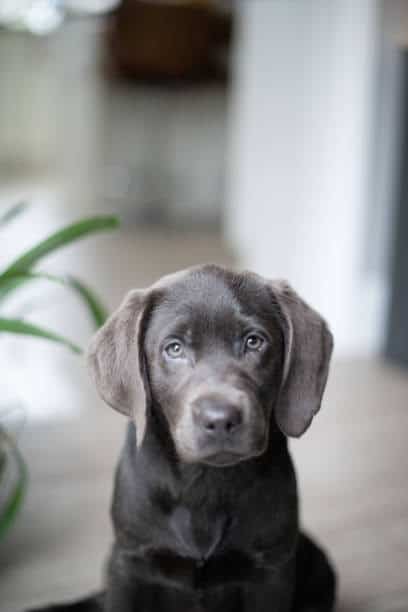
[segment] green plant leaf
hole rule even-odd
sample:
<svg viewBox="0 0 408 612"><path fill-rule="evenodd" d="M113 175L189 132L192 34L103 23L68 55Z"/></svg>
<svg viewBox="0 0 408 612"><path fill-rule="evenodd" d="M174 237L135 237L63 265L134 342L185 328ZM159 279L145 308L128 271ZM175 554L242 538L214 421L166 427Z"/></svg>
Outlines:
<svg viewBox="0 0 408 612"><path fill-rule="evenodd" d="M9 498L6 503L0 516L0 540L14 521L22 503L27 486L28 478L28 470L24 460L19 450L15 444L5 432L4 430L0 429L0 444L6 441L11 451L6 456L5 461L12 459L15 461L18 472L18 477L13 490Z"/></svg>
<svg viewBox="0 0 408 612"><path fill-rule="evenodd" d="M74 277L68 276L66 281L69 287L70 287L77 292L87 306L95 326L98 328L103 325L107 318L108 314L104 306L92 290L80 280Z"/></svg>
<svg viewBox="0 0 408 612"><path fill-rule="evenodd" d="M96 328L99 328L105 321L107 317L107 313L103 305L92 290L84 283L75 277L71 276L60 276L38 272L27 272L8 277L0 277L0 302L4 300L8 295L25 283L34 280L45 280L73 290L82 300L87 307L91 318Z"/></svg>
<svg viewBox="0 0 408 612"><path fill-rule="evenodd" d="M82 353L81 348L69 340L51 331L19 319L5 318L0 318L0 332L11 333L15 334L32 336L45 339L64 345L74 352L79 354Z"/></svg>
<svg viewBox="0 0 408 612"><path fill-rule="evenodd" d="M24 275L20 274L22 275L17 275L9 277L4 277L0 275L0 302L22 284L26 281L23 281Z"/></svg>
<svg viewBox="0 0 408 612"><path fill-rule="evenodd" d="M6 210L7 211L0 216L0 227L4 226L12 221L26 210L28 206L28 202L18 202Z"/></svg>
<svg viewBox="0 0 408 612"><path fill-rule="evenodd" d="M58 231L36 245L14 261L11 265L6 268L0 276L4 278L13 276L20 273L26 272L41 259L52 252L59 249L92 233L113 229L118 226L119 222L118 218L113 216L99 216L82 220L66 227Z"/></svg>

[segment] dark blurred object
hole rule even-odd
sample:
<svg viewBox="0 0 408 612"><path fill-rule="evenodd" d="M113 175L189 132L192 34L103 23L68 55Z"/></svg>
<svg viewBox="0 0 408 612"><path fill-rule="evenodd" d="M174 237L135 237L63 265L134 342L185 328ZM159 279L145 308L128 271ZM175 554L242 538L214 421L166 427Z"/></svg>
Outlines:
<svg viewBox="0 0 408 612"><path fill-rule="evenodd" d="M385 356L402 365L408 366L408 51L403 54L403 70L404 78L402 94L402 111L401 154L398 181L397 198L394 217L394 233L392 247L393 247L391 269L390 305L388 317Z"/></svg>
<svg viewBox="0 0 408 612"><path fill-rule="evenodd" d="M111 18L108 33L109 64L115 73L122 76L151 81L177 81L209 79L227 76L227 52L232 30L232 14L209 0L123 0Z"/></svg>

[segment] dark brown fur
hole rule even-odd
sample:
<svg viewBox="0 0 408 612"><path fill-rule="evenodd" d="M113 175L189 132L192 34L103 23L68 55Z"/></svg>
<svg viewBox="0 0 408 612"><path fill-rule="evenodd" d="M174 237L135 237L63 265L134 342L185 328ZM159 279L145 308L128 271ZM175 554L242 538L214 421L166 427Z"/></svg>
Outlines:
<svg viewBox="0 0 408 612"><path fill-rule="evenodd" d="M133 291L95 337L89 351L90 369L103 400L132 419L117 471L112 510L115 538L104 595L87 602L49 609L57 611L88 612L98 609L110 612L332 612L334 603L335 577L323 552L299 531L296 480L287 445L287 436L299 436L306 430L319 408L327 377L333 339L321 317L307 305L285 283L268 281L252 273L236 273L214 266L203 266L167 277L148 290Z"/></svg>

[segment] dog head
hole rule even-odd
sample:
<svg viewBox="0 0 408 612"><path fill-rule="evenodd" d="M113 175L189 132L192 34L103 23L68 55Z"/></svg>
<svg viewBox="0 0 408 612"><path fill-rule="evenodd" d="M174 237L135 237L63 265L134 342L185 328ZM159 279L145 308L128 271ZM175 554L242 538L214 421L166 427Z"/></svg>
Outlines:
<svg viewBox="0 0 408 612"><path fill-rule="evenodd" d="M327 378L333 339L323 319L312 309L284 282L267 280L250 272L237 273L212 265L203 265L165 277L148 289L131 291L122 304L93 338L88 354L90 369L100 395L109 405L135 420L138 446L142 445L150 411L160 411L180 460L220 466L230 465L263 453L267 444L272 419L285 435L298 437L306 430L319 409Z"/></svg>

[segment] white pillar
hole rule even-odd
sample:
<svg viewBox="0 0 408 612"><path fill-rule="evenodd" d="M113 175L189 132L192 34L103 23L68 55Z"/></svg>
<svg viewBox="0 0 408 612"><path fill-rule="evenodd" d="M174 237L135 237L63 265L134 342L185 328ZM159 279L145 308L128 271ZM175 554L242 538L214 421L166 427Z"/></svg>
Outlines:
<svg viewBox="0 0 408 612"><path fill-rule="evenodd" d="M365 219L367 214L374 103L374 90L378 37L378 9L376 0L313 0L309 2L286 0L250 0L240 4L240 34L237 47L234 90L232 102L228 207L226 217L226 234L237 249L242 264L270 277L286 277L298 291L328 318L335 334L338 354L373 353L378 347L378 330L374 329L378 314L378 300L364 272L365 242Z"/></svg>

